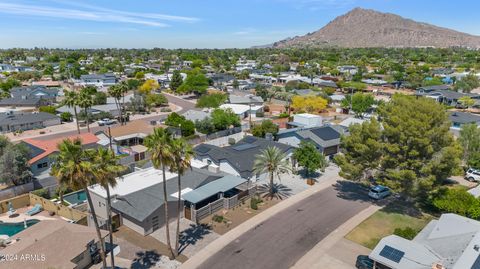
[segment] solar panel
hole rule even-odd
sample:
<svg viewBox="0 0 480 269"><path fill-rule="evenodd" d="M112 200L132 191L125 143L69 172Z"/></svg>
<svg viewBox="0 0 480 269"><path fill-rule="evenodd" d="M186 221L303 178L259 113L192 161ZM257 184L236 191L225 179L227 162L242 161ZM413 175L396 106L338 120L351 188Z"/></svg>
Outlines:
<svg viewBox="0 0 480 269"><path fill-rule="evenodd" d="M404 256L405 252L399 250L394 248L387 245L381 250L381 251L379 255L390 260L394 262L399 263L403 256Z"/></svg>
<svg viewBox="0 0 480 269"><path fill-rule="evenodd" d="M322 139L322 140L326 141L335 139L339 139L341 135L334 129L331 127L322 127L320 128L312 129L311 132Z"/></svg>
<svg viewBox="0 0 480 269"><path fill-rule="evenodd" d="M247 143L253 143L257 141L258 140L254 137L252 136L248 136L244 138L243 141Z"/></svg>
<svg viewBox="0 0 480 269"><path fill-rule="evenodd" d="M235 146L232 148L237 151L241 151L257 147L256 145L248 144L243 144Z"/></svg>
<svg viewBox="0 0 480 269"><path fill-rule="evenodd" d="M480 256L477 256L477 257L474 263L471 267L471 269L480 269Z"/></svg>

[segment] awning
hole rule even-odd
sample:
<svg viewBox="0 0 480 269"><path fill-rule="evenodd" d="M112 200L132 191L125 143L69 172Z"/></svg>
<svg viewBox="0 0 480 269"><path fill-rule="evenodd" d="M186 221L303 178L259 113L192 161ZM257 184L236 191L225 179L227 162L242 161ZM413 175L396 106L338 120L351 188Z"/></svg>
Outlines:
<svg viewBox="0 0 480 269"><path fill-rule="evenodd" d="M200 187L181 196L183 199L192 203L197 203L210 197L218 193L225 192L238 186L248 181L245 179L231 175L223 177Z"/></svg>

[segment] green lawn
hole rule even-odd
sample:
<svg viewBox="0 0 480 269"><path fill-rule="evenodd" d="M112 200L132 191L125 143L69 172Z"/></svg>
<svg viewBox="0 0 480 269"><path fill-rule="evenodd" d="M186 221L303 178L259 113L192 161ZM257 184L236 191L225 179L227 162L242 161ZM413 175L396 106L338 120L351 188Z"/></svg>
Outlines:
<svg viewBox="0 0 480 269"><path fill-rule="evenodd" d="M378 211L356 227L346 236L347 239L360 244L368 248L373 249L380 240L382 238L392 234L396 228L404 228L409 227L419 232L433 217L431 216L417 211L413 212L412 207L394 205L396 206L388 206Z"/></svg>

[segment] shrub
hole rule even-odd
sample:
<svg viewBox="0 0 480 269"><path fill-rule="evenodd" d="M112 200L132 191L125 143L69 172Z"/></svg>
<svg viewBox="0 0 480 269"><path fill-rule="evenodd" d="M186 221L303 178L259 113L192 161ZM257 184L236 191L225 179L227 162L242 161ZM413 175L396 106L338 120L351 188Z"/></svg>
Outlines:
<svg viewBox="0 0 480 269"><path fill-rule="evenodd" d="M216 213L212 218L213 221L218 223L222 223L227 221L225 217L220 215L216 215Z"/></svg>
<svg viewBox="0 0 480 269"><path fill-rule="evenodd" d="M472 218L476 219L480 218L480 201L473 196L464 189L454 188L448 189L442 189L434 196L436 196L433 200L433 205L439 210L443 212L453 213Z"/></svg>
<svg viewBox="0 0 480 269"><path fill-rule="evenodd" d="M168 107L164 107L166 108L161 108L160 111L163 112L171 112L172 110Z"/></svg>
<svg viewBox="0 0 480 269"><path fill-rule="evenodd" d="M70 122L72 119L72 114L69 112L64 112L60 114L60 115L62 122Z"/></svg>
<svg viewBox="0 0 480 269"><path fill-rule="evenodd" d="M290 115L286 112L283 112L279 114L278 117L281 118L288 118L289 116Z"/></svg>
<svg viewBox="0 0 480 269"><path fill-rule="evenodd" d="M49 193L47 189L41 188L43 189L39 189L32 191L33 194L44 198L46 199L50 199L50 197Z"/></svg>
<svg viewBox="0 0 480 269"><path fill-rule="evenodd" d="M40 106L39 109L40 112L44 112L52 114L56 114L56 108L53 106Z"/></svg>
<svg viewBox="0 0 480 269"><path fill-rule="evenodd" d="M412 228L408 227L404 228L397 228L394 230L394 234L398 236L402 237L406 239L411 240L416 236L418 232Z"/></svg>
<svg viewBox="0 0 480 269"><path fill-rule="evenodd" d="M234 145L236 142L234 138L230 137L229 139L228 137L228 141L229 145Z"/></svg>
<svg viewBox="0 0 480 269"><path fill-rule="evenodd" d="M256 111L255 115L257 116L255 117L264 117L264 113L265 114L263 111Z"/></svg>
<svg viewBox="0 0 480 269"><path fill-rule="evenodd" d="M258 204L262 203L263 201L263 200L257 197L252 197L250 201L250 205L251 209L256 210L258 210Z"/></svg>

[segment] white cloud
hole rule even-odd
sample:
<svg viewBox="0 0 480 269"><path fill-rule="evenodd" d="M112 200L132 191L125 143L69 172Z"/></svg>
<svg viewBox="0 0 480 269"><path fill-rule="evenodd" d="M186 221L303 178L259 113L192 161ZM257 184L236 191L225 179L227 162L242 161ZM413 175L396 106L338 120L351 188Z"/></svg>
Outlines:
<svg viewBox="0 0 480 269"><path fill-rule="evenodd" d="M64 8L60 8L35 5L0 2L0 13L9 14L33 16L57 18L90 21L107 22L111 22L142 25L157 27L168 27L169 25L161 21L176 21L193 22L199 19L188 17L174 16L162 14L138 13L119 11L120 10L104 9L99 7L83 5L73 3L78 7L82 6L82 9ZM72 2L68 2L67 3L72 4Z"/></svg>

